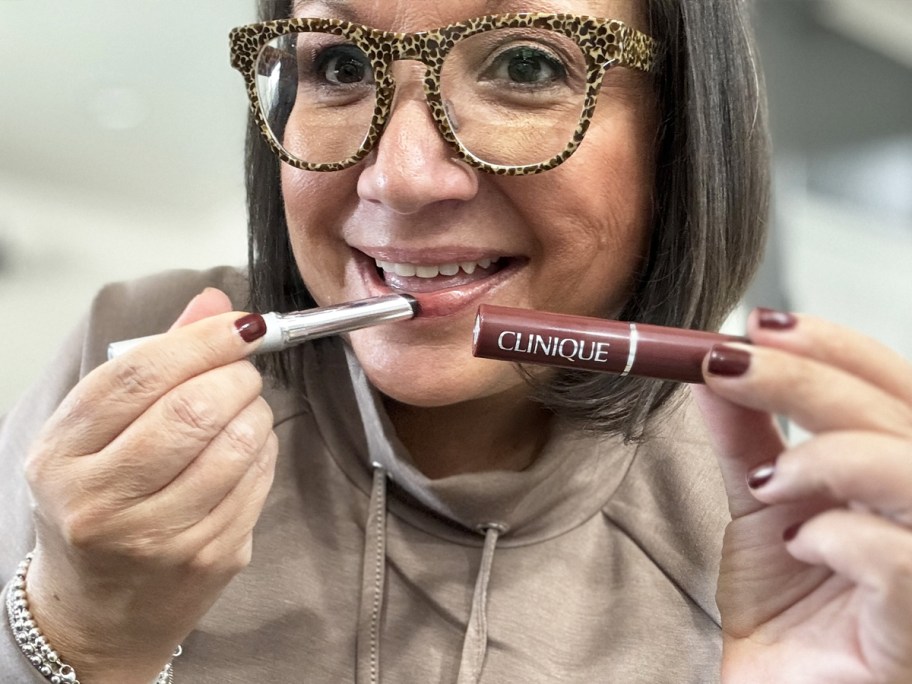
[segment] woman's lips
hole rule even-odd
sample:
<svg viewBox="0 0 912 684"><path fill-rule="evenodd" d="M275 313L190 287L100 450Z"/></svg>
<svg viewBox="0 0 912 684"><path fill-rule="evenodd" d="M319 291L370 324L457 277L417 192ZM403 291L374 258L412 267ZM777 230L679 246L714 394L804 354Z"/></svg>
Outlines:
<svg viewBox="0 0 912 684"><path fill-rule="evenodd" d="M508 280L522 267L526 260L515 257L485 258L461 264L454 274L446 275L454 270L451 264L447 269L434 266L423 266L423 277L412 273L414 269L403 267L407 262L396 264L377 260L355 249L361 274L369 288L378 294L386 294L390 292L403 292L415 296L421 307L421 318L448 316L470 307L476 307L482 297Z"/></svg>

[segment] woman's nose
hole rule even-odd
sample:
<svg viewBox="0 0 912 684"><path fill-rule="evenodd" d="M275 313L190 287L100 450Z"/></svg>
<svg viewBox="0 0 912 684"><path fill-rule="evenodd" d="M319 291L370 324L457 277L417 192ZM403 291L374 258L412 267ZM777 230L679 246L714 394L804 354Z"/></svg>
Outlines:
<svg viewBox="0 0 912 684"><path fill-rule="evenodd" d="M377 146L365 162L365 166L358 180L358 193L362 199L382 203L397 213L414 214L435 203L451 200L465 201L474 197L478 189L478 172L455 157L454 151L441 136L434 122L421 85L421 78L408 78L397 90L396 98L385 129Z"/></svg>

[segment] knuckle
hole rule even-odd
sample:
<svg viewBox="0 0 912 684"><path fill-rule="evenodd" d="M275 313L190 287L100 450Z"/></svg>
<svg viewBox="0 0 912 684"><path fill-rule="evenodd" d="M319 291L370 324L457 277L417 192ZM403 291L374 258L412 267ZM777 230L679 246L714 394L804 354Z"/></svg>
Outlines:
<svg viewBox="0 0 912 684"><path fill-rule="evenodd" d="M236 574L248 567L252 559L252 535L248 532L240 541L238 545L224 550L224 554L222 559L223 567L232 574Z"/></svg>
<svg viewBox="0 0 912 684"><path fill-rule="evenodd" d="M133 360L128 356L116 361L114 376L115 385L129 394L137 396L146 396L157 394L160 390L160 379L161 375L153 365L146 360Z"/></svg>
<svg viewBox="0 0 912 684"><path fill-rule="evenodd" d="M186 566L187 570L192 576L199 577L207 577L216 574L217 565L215 557L207 549L203 549L187 561Z"/></svg>
<svg viewBox="0 0 912 684"><path fill-rule="evenodd" d="M258 397L251 405L225 427L224 434L230 446L231 451L240 455L246 461L255 460L257 455L261 452L271 433L273 418L271 409L262 397Z"/></svg>
<svg viewBox="0 0 912 684"><path fill-rule="evenodd" d="M173 526L169 526L158 521L154 524L137 525L131 528L122 530L116 536L109 534L105 539L106 551L139 567L148 567L165 565L174 554L174 540L182 530Z"/></svg>
<svg viewBox="0 0 912 684"><path fill-rule="evenodd" d="M162 557L161 541L151 534L143 533L134 533L128 537L120 539L112 545L119 555L139 565L150 565L157 564Z"/></svg>
<svg viewBox="0 0 912 684"><path fill-rule="evenodd" d="M84 398L80 392L71 391L64 399L58 407L48 424L71 429L80 429L87 424L91 425L97 414L97 404Z"/></svg>
<svg viewBox="0 0 912 684"><path fill-rule="evenodd" d="M255 456L261 449L264 437L262 428L256 422L246 418L238 418L228 424L223 431L230 445L231 451L242 456L246 460Z"/></svg>
<svg viewBox="0 0 912 684"><path fill-rule="evenodd" d="M249 565L251 553L243 553L243 549L227 549L216 543L211 543L196 554L188 563L188 569L193 575L203 577L232 577L240 572Z"/></svg>
<svg viewBox="0 0 912 684"><path fill-rule="evenodd" d="M66 544L71 548L78 551L90 551L96 548L103 536L103 529L98 515L93 511L82 509L68 511L62 518L60 526L60 532Z"/></svg>
<svg viewBox="0 0 912 684"><path fill-rule="evenodd" d="M267 401L260 395L251 405L251 409L256 412L263 424L267 425L271 428L274 424L274 415L271 407Z"/></svg>
<svg viewBox="0 0 912 684"><path fill-rule="evenodd" d="M271 481L274 471L275 461L278 451L278 440L274 432L270 432L265 443L253 465L256 469L258 475Z"/></svg>
<svg viewBox="0 0 912 684"><path fill-rule="evenodd" d="M40 448L33 448L27 455L23 465L25 479L31 491L35 492L40 486L48 480L49 468L49 460Z"/></svg>
<svg viewBox="0 0 912 684"><path fill-rule="evenodd" d="M114 510L106 510L96 507L84 507L67 512L63 517L59 529L65 543L77 553L95 557L101 554L119 558L137 566L151 566L160 565L174 554L174 540L181 530L168 525L159 520L152 524L142 524Z"/></svg>
<svg viewBox="0 0 912 684"><path fill-rule="evenodd" d="M230 381L233 387L240 389L249 396L259 395L263 389L263 378L252 362L246 359L242 359L231 364L226 368L230 375Z"/></svg>
<svg viewBox="0 0 912 684"><path fill-rule="evenodd" d="M263 389L263 379L261 374L251 362L247 359L238 362L244 376L245 381L256 394L260 394Z"/></svg>
<svg viewBox="0 0 912 684"><path fill-rule="evenodd" d="M166 412L174 423L188 436L208 441L214 433L218 431L219 426L218 411L211 401L207 398L198 394L191 394L177 393L167 399Z"/></svg>
<svg viewBox="0 0 912 684"><path fill-rule="evenodd" d="M252 560L252 539L251 535L248 535L247 539L234 555L233 562L234 567L236 567L238 572L239 572L248 566Z"/></svg>

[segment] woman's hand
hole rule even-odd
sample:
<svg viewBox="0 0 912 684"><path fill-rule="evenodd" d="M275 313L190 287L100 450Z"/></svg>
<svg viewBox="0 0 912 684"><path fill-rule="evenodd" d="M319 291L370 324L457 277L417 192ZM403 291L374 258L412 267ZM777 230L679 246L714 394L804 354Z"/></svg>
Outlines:
<svg viewBox="0 0 912 684"><path fill-rule="evenodd" d="M820 320L760 310L751 315L748 334L756 346L727 346L709 355L705 368L708 390L700 387L695 392L717 447L733 518L726 534L717 596L724 629L723 681L730 683L898 684L912 682L912 367L901 357L866 337ZM784 415L813 435L810 439L790 448L782 440L770 414Z"/></svg>
<svg viewBox="0 0 912 684"><path fill-rule="evenodd" d="M234 325L244 314L233 312L225 294L209 289L193 300L169 333L95 369L74 388L48 422L27 459L26 472L36 505L37 546L26 584L34 618L51 644L84 682L148 683L168 661L174 648L188 634L231 579L250 559L252 530L270 488L277 449L270 408L261 397L261 376L245 358L255 346L243 340Z"/></svg>

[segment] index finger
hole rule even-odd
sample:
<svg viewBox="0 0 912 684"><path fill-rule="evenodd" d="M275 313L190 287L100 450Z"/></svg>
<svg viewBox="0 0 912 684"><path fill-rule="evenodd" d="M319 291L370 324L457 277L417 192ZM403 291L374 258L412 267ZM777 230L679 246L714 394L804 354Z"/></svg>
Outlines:
<svg viewBox="0 0 912 684"><path fill-rule="evenodd" d="M912 404L912 363L897 352L876 340L852 329L813 316L780 312L769 309L759 308L752 312L748 320L748 334L753 343L790 352L842 370L867 382L908 404Z"/></svg>
<svg viewBox="0 0 912 684"><path fill-rule="evenodd" d="M119 434L159 398L173 388L206 371L240 360L253 352L266 329L265 323L260 315L231 312L204 319L170 331L94 369L73 388L46 424L39 438L40 447L60 456L75 456L97 452Z"/></svg>
<svg viewBox="0 0 912 684"><path fill-rule="evenodd" d="M704 374L707 386L720 395L742 406L787 417L809 432L816 433L838 430L855 430L879 432L905 437L912 434L912 406L867 380L838 367L804 356L766 346L727 343L714 347L704 360Z"/></svg>

